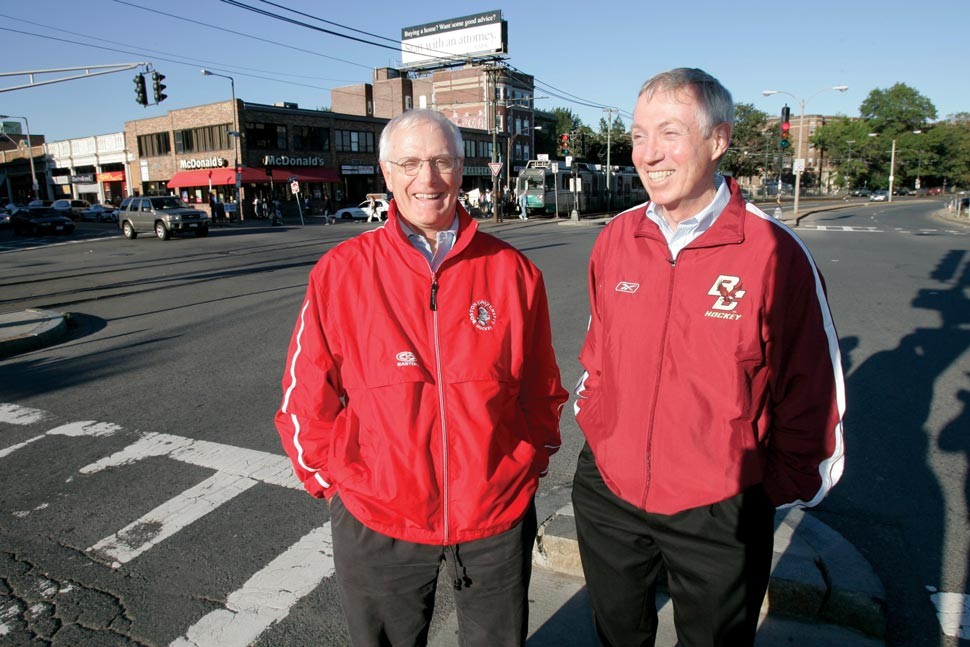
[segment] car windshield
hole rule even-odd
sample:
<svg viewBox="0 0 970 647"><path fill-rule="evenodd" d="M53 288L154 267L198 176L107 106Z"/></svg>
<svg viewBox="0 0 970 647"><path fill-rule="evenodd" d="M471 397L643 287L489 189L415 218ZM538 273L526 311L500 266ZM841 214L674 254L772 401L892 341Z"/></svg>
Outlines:
<svg viewBox="0 0 970 647"><path fill-rule="evenodd" d="M188 205L179 198L172 196L165 197L151 198L152 206L157 210L179 209L188 208Z"/></svg>

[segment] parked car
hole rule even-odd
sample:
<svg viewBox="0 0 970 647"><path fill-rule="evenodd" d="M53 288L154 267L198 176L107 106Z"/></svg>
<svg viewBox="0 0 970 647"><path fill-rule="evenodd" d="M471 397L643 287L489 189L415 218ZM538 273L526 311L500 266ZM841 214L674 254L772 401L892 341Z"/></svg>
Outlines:
<svg viewBox="0 0 970 647"><path fill-rule="evenodd" d="M49 207L53 205L53 201L49 200L36 199L27 203L26 207Z"/></svg>
<svg viewBox="0 0 970 647"><path fill-rule="evenodd" d="M172 235L192 232L198 237L208 236L210 220L207 213L190 207L179 198L174 196L136 196L124 199L118 210L118 222L126 238L135 239L139 233L152 232L161 240L168 240Z"/></svg>
<svg viewBox="0 0 970 647"><path fill-rule="evenodd" d="M877 190L870 193L869 198L870 201L886 201L888 197L888 190Z"/></svg>
<svg viewBox="0 0 970 647"><path fill-rule="evenodd" d="M10 217L11 225L15 234L35 236L57 234L72 234L75 229L74 221L49 207L34 207L26 210L21 210Z"/></svg>
<svg viewBox="0 0 970 647"><path fill-rule="evenodd" d="M943 192L943 188L941 187L932 187L927 190L929 195L941 195Z"/></svg>
<svg viewBox="0 0 970 647"><path fill-rule="evenodd" d="M336 211L335 216L336 219L350 220L366 220L369 215L369 201L365 200L356 207L345 207ZM377 214L381 220L386 220L389 208L389 202L384 199L375 199Z"/></svg>
<svg viewBox="0 0 970 647"><path fill-rule="evenodd" d="M115 207L108 205L95 204L90 207L80 212L80 218L82 221L103 222L117 222L117 210Z"/></svg>
<svg viewBox="0 0 970 647"><path fill-rule="evenodd" d="M870 195L870 191L865 188L855 188L850 190L850 196L857 197L867 197Z"/></svg>
<svg viewBox="0 0 970 647"><path fill-rule="evenodd" d="M54 201L51 207L59 212L63 215L67 216L75 220L80 218L80 213L85 210L90 208L91 204L87 200L71 199L60 199Z"/></svg>

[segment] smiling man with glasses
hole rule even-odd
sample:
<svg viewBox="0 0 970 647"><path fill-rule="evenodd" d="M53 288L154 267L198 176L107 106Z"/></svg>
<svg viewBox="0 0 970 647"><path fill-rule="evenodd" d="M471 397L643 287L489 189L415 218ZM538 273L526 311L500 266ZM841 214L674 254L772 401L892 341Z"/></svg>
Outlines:
<svg viewBox="0 0 970 647"><path fill-rule="evenodd" d="M439 112L414 109L391 120L380 137L381 166L388 189L393 192L386 224L332 248L313 268L290 345L276 425L297 476L311 495L329 500L336 574L349 630L348 642L356 646L426 645L440 568L445 567L452 581L462 646L523 646L527 633L531 552L536 530L535 490L560 442L558 425L561 405L566 401L552 345L546 292L540 271L513 247L483 232L458 203L464 149L459 129Z"/></svg>

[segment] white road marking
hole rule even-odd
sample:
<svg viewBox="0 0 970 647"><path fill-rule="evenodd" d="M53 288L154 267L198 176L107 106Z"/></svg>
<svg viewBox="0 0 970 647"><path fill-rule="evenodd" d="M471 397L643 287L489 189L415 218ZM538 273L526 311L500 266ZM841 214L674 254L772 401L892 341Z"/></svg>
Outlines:
<svg viewBox="0 0 970 647"><path fill-rule="evenodd" d="M0 403L0 422L5 423L24 426L39 422L48 417L49 414L41 410L21 406L9 403Z"/></svg>
<svg viewBox="0 0 970 647"><path fill-rule="evenodd" d="M947 636L956 637L962 639L970 639L970 595L951 592L941 592L930 586L926 588L931 592L930 599L937 610L937 616L943 631Z"/></svg>
<svg viewBox="0 0 970 647"><path fill-rule="evenodd" d="M127 447L80 469L81 474L92 474L106 469L132 464L149 457L163 457L214 470L214 474L87 549L94 555L112 561L112 567L120 567L260 482L298 490L302 489L286 456L162 433L143 433ZM181 647L244 647L251 644L269 627L285 618L293 605L334 573L331 530L329 522L310 532L254 575L241 588L227 595L225 608L211 612L187 629L186 634L170 644ZM123 428L114 424L83 421L63 425L0 451L0 458L47 436L102 437L117 433ZM0 422L26 426L53 416L46 412L0 402ZM7 632L6 610L0 609L0 636Z"/></svg>
<svg viewBox="0 0 970 647"><path fill-rule="evenodd" d="M323 526L312 531L254 575L239 589L227 597L226 608L210 612L189 628L184 636L172 642L169 647L208 647L212 645L223 647L245 647L253 643L267 628L285 618L293 605L334 573L334 565L330 521Z"/></svg>
<svg viewBox="0 0 970 647"><path fill-rule="evenodd" d="M146 433L139 440L122 450L80 469L82 474L91 474L107 468L128 465L144 458L166 456L178 461L239 476L244 476L264 483L296 489L303 489L293 473L291 463L287 457L270 453L168 434Z"/></svg>
<svg viewBox="0 0 970 647"><path fill-rule="evenodd" d="M103 539L88 549L92 554L114 560L110 566L117 568L133 559L256 484L252 479L219 472L166 502L107 538Z"/></svg>
<svg viewBox="0 0 970 647"><path fill-rule="evenodd" d="M61 425L42 434L28 439L24 441L0 450L0 458L3 458L28 445L49 435L58 435L78 437L83 436L90 436L97 437L111 435L123 429L118 425L107 423L100 423L92 421L83 421ZM21 411L12 413L12 418L21 420L30 419L32 422L45 419L47 414L39 411L20 407ZM0 417L5 408L13 407L17 408L16 405L7 405L0 402ZM16 423L12 424L31 424L31 422ZM32 412L43 414L38 417Z"/></svg>

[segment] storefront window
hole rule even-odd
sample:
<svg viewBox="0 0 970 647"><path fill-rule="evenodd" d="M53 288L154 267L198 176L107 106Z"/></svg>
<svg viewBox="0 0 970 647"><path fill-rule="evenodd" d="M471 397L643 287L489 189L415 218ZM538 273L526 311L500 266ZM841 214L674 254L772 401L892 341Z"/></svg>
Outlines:
<svg viewBox="0 0 970 647"><path fill-rule="evenodd" d="M284 151L289 150L287 143L287 133L286 126L280 124L264 123L248 123L245 128L245 135L248 146L253 149L272 150Z"/></svg>
<svg viewBox="0 0 970 647"><path fill-rule="evenodd" d="M138 136L138 145L139 157L156 157L170 154L171 150L171 141L168 132L164 132Z"/></svg>
<svg viewBox="0 0 970 647"><path fill-rule="evenodd" d="M375 141L374 132L337 130L335 131L337 152L375 152Z"/></svg>
<svg viewBox="0 0 970 647"><path fill-rule="evenodd" d="M303 152L311 152L320 151L329 152L330 145L329 140L329 129L311 126L295 126L293 136L293 147L294 151Z"/></svg>
<svg viewBox="0 0 970 647"><path fill-rule="evenodd" d="M174 131L176 153L182 153L205 152L230 149L233 147L228 133L231 129L230 123L204 127Z"/></svg>

